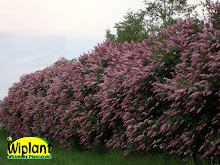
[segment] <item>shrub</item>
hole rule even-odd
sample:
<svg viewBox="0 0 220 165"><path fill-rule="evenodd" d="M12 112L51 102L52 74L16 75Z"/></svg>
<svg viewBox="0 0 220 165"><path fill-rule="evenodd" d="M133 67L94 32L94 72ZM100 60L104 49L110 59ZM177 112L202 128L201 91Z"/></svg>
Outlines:
<svg viewBox="0 0 220 165"><path fill-rule="evenodd" d="M25 136L39 136L59 143L63 147L68 147L78 144L83 148L91 149L100 153L100 146L123 149L126 153L147 150L162 150L188 157L196 157L201 155L208 158L216 158L219 154L219 122L220 74L219 31L216 27L216 21L210 21L208 25L196 19L188 19L186 20L178 20L176 24L169 26L141 43L123 43L119 44L108 41L96 46L92 52L85 54L78 59L70 61L62 59L41 71L22 76L19 82L14 84L9 90L8 96L4 98L2 109L0 113L0 119L12 136L18 138ZM209 5L215 8L219 7L219 2Z"/></svg>

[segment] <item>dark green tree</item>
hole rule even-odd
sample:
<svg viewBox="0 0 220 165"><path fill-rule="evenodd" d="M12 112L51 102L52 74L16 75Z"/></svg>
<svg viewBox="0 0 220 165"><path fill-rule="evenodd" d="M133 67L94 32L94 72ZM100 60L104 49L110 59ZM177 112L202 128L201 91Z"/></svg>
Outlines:
<svg viewBox="0 0 220 165"><path fill-rule="evenodd" d="M208 13L208 18L212 18L210 19L214 28L218 30L220 29L220 3L219 1L213 2L209 0L205 0L207 1L204 3L203 2L203 7L206 7L206 9ZM203 12L204 16L205 18L205 15Z"/></svg>
<svg viewBox="0 0 220 165"><path fill-rule="evenodd" d="M117 41L115 42L121 43L125 41L129 42L133 41L136 42L140 42L145 39L146 39L147 35L145 25L144 17L144 13L141 11L135 13L131 11L128 11L126 15L124 16L125 20L121 22L115 24L114 28L116 28L116 35L112 34L111 34L110 30L107 30L106 33L106 38L112 40Z"/></svg>
<svg viewBox="0 0 220 165"><path fill-rule="evenodd" d="M107 39L115 41L116 40L116 36L115 35L111 33L110 29L107 29L106 32L106 37L105 35L106 39Z"/></svg>
<svg viewBox="0 0 220 165"><path fill-rule="evenodd" d="M173 21L174 23L176 18L182 18L189 17L190 13L194 10L196 6L194 5L189 5L186 0L155 0L151 2L145 0L144 2L145 8L144 10L137 10L139 11L135 13L131 11L130 11L124 16L125 20L121 22L115 24L114 28L116 28L116 34L112 34L109 29L106 32L106 39L113 40L119 43L121 43L125 41L129 42L133 41L136 42L140 42L148 37L152 31L157 31L161 28L173 23Z"/></svg>
<svg viewBox="0 0 220 165"><path fill-rule="evenodd" d="M190 15L196 7L196 5L189 5L187 2L187 0L155 0L152 2L145 0L144 2L146 6L145 10L143 10L144 13L147 18L146 21L146 26L149 32L150 31L156 31L160 29L160 28L173 23L174 21L175 23L175 19L180 18L184 19L185 18L190 17Z"/></svg>

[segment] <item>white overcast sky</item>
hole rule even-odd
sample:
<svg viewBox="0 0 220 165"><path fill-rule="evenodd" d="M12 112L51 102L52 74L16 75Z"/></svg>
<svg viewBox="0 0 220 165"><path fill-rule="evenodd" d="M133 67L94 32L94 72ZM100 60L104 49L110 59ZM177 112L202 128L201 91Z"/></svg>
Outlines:
<svg viewBox="0 0 220 165"><path fill-rule="evenodd" d="M123 20L123 17L129 9L136 11L141 8L143 8L142 0L0 0L0 101L7 95L8 89L15 82L19 81L20 76L42 69L52 64L62 57L69 59L76 58L83 54L93 49L94 46L104 41L105 37L105 30L109 28L112 29L115 23ZM190 3L196 3L199 1L191 0Z"/></svg>

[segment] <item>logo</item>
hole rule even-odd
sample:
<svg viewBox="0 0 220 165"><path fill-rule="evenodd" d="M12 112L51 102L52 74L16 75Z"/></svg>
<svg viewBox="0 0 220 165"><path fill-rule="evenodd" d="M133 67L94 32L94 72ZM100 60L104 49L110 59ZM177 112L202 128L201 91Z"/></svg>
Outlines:
<svg viewBox="0 0 220 165"><path fill-rule="evenodd" d="M9 137L7 138L8 142L8 147L7 154L8 154L7 158L10 159L50 159L52 158L51 154L52 150L52 147L49 142L44 139L40 137L24 137L16 140L10 144L11 140L12 142L12 137Z"/></svg>

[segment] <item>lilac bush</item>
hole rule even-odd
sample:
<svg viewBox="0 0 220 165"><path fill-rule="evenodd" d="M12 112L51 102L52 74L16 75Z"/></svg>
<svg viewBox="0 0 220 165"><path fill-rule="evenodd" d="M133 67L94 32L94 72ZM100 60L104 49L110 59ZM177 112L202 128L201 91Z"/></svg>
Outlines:
<svg viewBox="0 0 220 165"><path fill-rule="evenodd" d="M219 156L220 138L219 106L220 96L220 45L219 40L220 32L213 17L215 11L219 11L219 1L215 3L209 3L210 15L208 23L204 23L196 19L179 20L174 24L162 29L158 34L153 33L149 39L139 43L123 43L119 44L108 41L96 46L93 51L80 57L77 61L60 60L51 66L40 71L22 76L19 83L14 83L9 90L8 96L4 98L0 114L0 120L15 139L25 136L39 136L58 143L63 147L78 145L83 148L90 149L102 146L109 148L123 149L126 154L143 150L163 150L187 157L191 156L195 157L201 155L208 158Z"/></svg>

